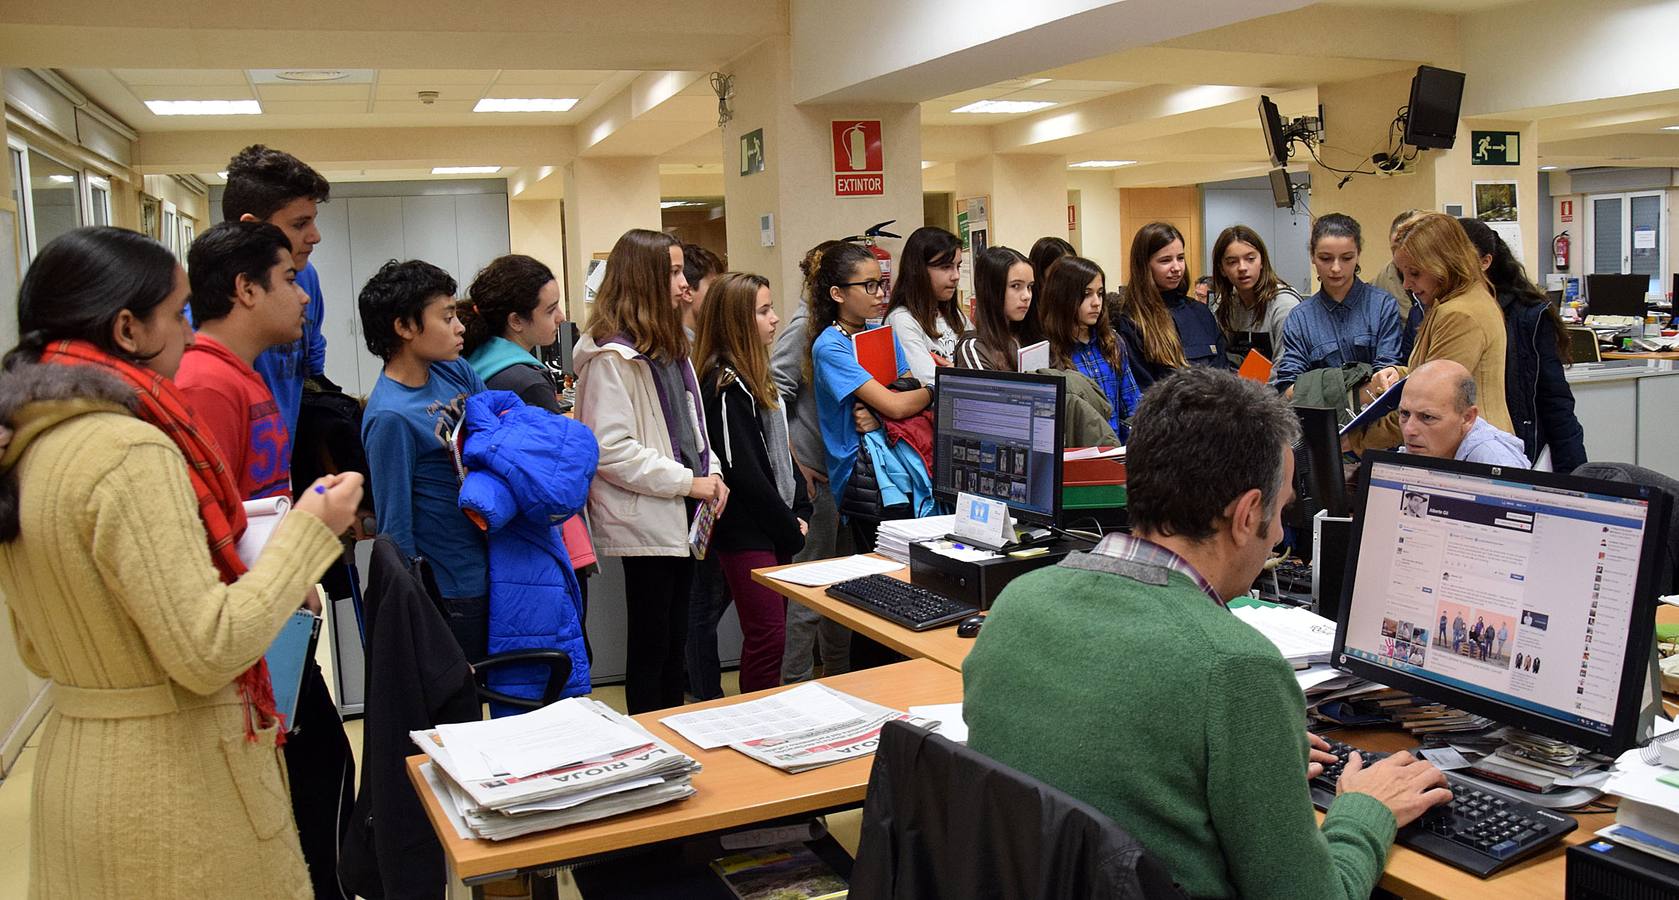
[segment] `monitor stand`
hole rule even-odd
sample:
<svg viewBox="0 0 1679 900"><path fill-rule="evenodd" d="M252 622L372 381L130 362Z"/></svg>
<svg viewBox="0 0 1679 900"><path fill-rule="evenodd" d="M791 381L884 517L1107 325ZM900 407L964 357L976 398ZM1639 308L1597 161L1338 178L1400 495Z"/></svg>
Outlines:
<svg viewBox="0 0 1679 900"><path fill-rule="evenodd" d="M1571 809L1599 799L1604 794L1600 788L1584 787L1542 793L1530 791L1474 775L1468 768L1451 773L1455 778L1460 779L1480 789L1550 809ZM1656 650L1651 648L1648 678L1645 685L1643 701L1635 734L1635 745L1643 745L1654 737L1654 724L1657 716L1663 715L1659 662Z"/></svg>

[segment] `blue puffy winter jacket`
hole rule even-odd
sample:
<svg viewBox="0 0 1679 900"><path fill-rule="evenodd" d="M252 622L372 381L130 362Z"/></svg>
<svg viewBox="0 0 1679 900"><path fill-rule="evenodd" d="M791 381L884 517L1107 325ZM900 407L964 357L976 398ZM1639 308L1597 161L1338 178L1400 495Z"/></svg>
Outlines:
<svg viewBox="0 0 1679 900"><path fill-rule="evenodd" d="M598 443L588 427L579 422L524 403L511 391L486 391L468 398L464 423L466 437L462 459L467 472L460 494L460 506L488 532L490 593L489 654L528 649L558 649L570 655L573 665L563 696L586 695L590 689L590 668L585 646L578 584L558 525L584 508L598 461ZM488 681L491 688L517 697L540 698L548 670L539 664L493 668ZM492 705L492 714L514 712Z"/></svg>

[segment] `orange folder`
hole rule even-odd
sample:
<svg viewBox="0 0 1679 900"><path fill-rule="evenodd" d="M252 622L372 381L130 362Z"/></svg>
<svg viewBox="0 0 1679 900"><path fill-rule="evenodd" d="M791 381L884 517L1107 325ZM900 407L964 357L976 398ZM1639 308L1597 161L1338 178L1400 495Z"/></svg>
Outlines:
<svg viewBox="0 0 1679 900"><path fill-rule="evenodd" d="M1264 383L1268 382L1273 369L1273 364L1271 360L1256 350L1250 349L1240 366L1237 373L1241 377Z"/></svg>

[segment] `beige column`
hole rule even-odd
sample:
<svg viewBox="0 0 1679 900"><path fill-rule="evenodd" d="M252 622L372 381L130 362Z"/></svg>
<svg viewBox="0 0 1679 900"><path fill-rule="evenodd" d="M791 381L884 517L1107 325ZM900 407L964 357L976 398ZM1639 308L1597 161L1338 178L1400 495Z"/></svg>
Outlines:
<svg viewBox="0 0 1679 900"><path fill-rule="evenodd" d="M1027 254L1035 240L1045 236L1067 238L1068 174L1066 157L1016 154L994 154L958 162L956 166L957 200L987 195L992 201L989 209L990 245L1006 245Z"/></svg>
<svg viewBox="0 0 1679 900"><path fill-rule="evenodd" d="M825 240L856 234L879 221L898 220L889 230L906 235L923 222L919 106L912 104L793 105L790 50L786 37L766 41L727 68L734 77L734 117L722 130L729 266L769 277L778 306L785 314L796 308L800 294L799 262L810 248ZM882 192L879 196L845 197L835 195L831 122L852 119L877 119L881 121L883 153ZM740 175L740 138L762 128L765 147L765 171ZM761 226L763 215L772 216L773 246L765 246ZM883 243L896 256L901 255L901 241Z"/></svg>
<svg viewBox="0 0 1679 900"><path fill-rule="evenodd" d="M568 274L568 316L581 325L586 324L591 311L584 301L585 282L591 258L605 257L623 233L633 228L661 230L659 173L656 159L651 157L579 157L565 167L564 206L565 255Z"/></svg>

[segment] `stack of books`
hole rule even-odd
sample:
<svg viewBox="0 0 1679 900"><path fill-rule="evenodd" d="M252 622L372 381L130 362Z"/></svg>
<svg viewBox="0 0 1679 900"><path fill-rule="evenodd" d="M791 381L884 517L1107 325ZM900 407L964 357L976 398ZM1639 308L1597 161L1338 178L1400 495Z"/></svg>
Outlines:
<svg viewBox="0 0 1679 900"><path fill-rule="evenodd" d="M522 715L411 732L410 736L430 759L427 775L447 810L452 810L474 837L495 841L599 819L687 798L695 793L690 780L700 769L699 763L623 715L592 699L570 698Z"/></svg>
<svg viewBox="0 0 1679 900"><path fill-rule="evenodd" d="M1298 670L1304 670L1314 665L1327 663L1333 647L1336 623L1301 607L1263 606L1233 606L1230 611L1273 643L1286 660Z"/></svg>

